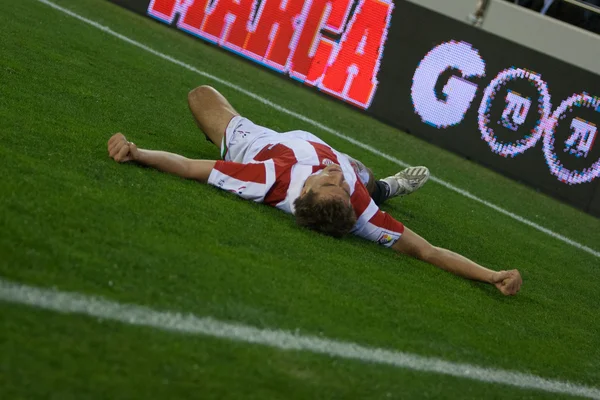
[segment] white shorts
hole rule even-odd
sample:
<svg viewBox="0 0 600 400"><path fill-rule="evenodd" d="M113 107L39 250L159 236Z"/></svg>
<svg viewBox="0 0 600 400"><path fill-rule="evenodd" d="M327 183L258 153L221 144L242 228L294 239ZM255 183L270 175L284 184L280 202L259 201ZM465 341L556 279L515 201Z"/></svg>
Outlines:
<svg viewBox="0 0 600 400"><path fill-rule="evenodd" d="M246 153L258 139L266 139L271 136L275 135L279 135L279 133L267 128L255 124L248 119L238 115L232 118L227 127L221 146L221 158L226 161L231 161L241 163L245 163L249 162L246 157Z"/></svg>

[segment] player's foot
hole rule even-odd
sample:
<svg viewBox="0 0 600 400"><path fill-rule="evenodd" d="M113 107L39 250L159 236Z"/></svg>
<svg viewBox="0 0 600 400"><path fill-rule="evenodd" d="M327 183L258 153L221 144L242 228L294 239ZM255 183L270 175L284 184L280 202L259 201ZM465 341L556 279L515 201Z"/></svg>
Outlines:
<svg viewBox="0 0 600 400"><path fill-rule="evenodd" d="M430 173L427 167L421 166L410 167L392 176L382 179L390 188L387 198L391 198L411 194L423 186L427 181L429 179Z"/></svg>

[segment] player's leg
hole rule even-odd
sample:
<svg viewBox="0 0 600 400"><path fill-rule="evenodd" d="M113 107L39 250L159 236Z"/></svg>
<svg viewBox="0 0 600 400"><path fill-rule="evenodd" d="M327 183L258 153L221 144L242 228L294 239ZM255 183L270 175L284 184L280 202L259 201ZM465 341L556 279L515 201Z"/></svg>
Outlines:
<svg viewBox="0 0 600 400"><path fill-rule="evenodd" d="M429 179L430 173L427 167L421 166L417 166L415 167L409 167L392 176L380 180L388 190L386 200L390 198L407 195L412 193L421 188L427 181Z"/></svg>
<svg viewBox="0 0 600 400"><path fill-rule="evenodd" d="M369 181L365 185L371 197L376 205L380 205L393 196L391 196L393 188L391 188L389 184L383 180L377 180L374 175L371 169L365 167L368 173Z"/></svg>
<svg viewBox="0 0 600 400"><path fill-rule="evenodd" d="M418 166L420 167L410 167L392 176L379 180L375 179L370 169L367 168L369 172L369 183L366 185L372 198L377 205L379 205L391 198L404 196L413 193L424 185L428 179L430 174L426 167Z"/></svg>
<svg viewBox="0 0 600 400"><path fill-rule="evenodd" d="M359 177L365 186L370 196L373 200L378 206L389 198L390 190L389 186L384 181L376 179L371 169L365 166L360 161L351 158L353 164L362 166L359 170Z"/></svg>
<svg viewBox="0 0 600 400"><path fill-rule="evenodd" d="M346 155L356 171L359 178L363 183L367 189L371 197L378 206L390 198L407 195L417 190L425 184L429 177L429 170L425 167L410 167L392 176L379 180L375 179L373 172L361 162L348 155Z"/></svg>
<svg viewBox="0 0 600 400"><path fill-rule="evenodd" d="M365 186L372 198L373 194L377 191L377 183L376 185L377 180L376 180L372 171L370 168L365 167L366 171L368 175L368 180Z"/></svg>
<svg viewBox="0 0 600 400"><path fill-rule="evenodd" d="M188 97L188 101L189 107L199 128L203 131L207 139L220 148L227 127L232 118L239 115L223 95L210 86L202 85L189 92Z"/></svg>
<svg viewBox="0 0 600 400"><path fill-rule="evenodd" d="M380 180L376 179L371 169L367 167L364 167L366 172L368 175L368 180L365 185L371 197L378 206L393 196L391 195L396 192L394 192L396 186L391 185L384 180Z"/></svg>
<svg viewBox="0 0 600 400"><path fill-rule="evenodd" d="M371 196L376 188L375 184L376 180L373 173L371 169L366 167L362 162L352 157L347 154L344 154L348 159L350 163L356 172L359 179L365 186Z"/></svg>

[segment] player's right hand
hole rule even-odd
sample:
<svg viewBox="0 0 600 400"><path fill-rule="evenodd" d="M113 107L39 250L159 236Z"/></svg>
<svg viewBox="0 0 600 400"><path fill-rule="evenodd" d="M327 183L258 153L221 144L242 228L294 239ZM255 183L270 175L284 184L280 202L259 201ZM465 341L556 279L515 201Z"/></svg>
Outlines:
<svg viewBox="0 0 600 400"><path fill-rule="evenodd" d="M518 270L514 269L514 270L494 272L491 283L495 285L498 290L505 295L516 295L519 291L521 287L522 283L522 279L520 274Z"/></svg>
<svg viewBox="0 0 600 400"><path fill-rule="evenodd" d="M134 143L127 141L126 137L121 133L116 133L109 139L108 144L108 148L109 156L117 162L122 163L130 161L135 160L138 154L138 150L136 145Z"/></svg>

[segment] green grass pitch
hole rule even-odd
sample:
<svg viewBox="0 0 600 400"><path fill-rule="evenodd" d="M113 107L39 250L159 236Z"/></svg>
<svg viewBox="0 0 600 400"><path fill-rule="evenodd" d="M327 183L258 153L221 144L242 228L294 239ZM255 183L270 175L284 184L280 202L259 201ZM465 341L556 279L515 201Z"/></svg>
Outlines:
<svg viewBox="0 0 600 400"><path fill-rule="evenodd" d="M22 283L102 296L116 301L185 312L267 328L283 329L490 367L509 369L597 387L600 383L600 260L432 182L415 195L388 203L383 209L435 244L448 247L494 269L519 268L525 281L520 295L506 299L490 286L462 280L424 264L355 238L336 240L296 228L293 219L277 210L248 202L217 189L131 165L117 165L107 157L106 140L119 130L142 147L172 151L196 158L215 159L219 154L196 128L185 103L188 90L209 83L221 91L241 113L258 123L280 131L303 129L317 134L334 147L363 161L382 177L398 171L397 165L129 44L33 0L0 1L0 278ZM284 352L260 346L178 334L0 303L0 399L74 399L229 398L280 399L389 398L512 399L561 397L547 393L298 352ZM463 159L388 126L227 53L101 0L56 0L61 5L180 60L258 94L409 163L427 165L434 175L596 250L600 247L600 221Z"/></svg>

